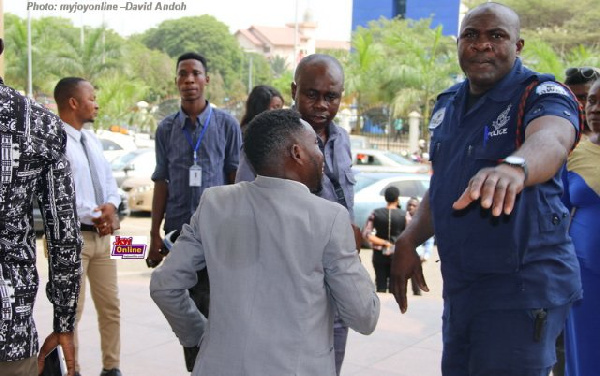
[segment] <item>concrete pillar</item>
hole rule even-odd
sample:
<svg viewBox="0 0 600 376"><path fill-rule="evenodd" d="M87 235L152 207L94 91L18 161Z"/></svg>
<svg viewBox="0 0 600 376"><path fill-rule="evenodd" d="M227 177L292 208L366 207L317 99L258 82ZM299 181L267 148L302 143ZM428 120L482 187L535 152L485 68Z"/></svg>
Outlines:
<svg viewBox="0 0 600 376"><path fill-rule="evenodd" d="M422 117L418 112L414 111L409 113L408 117L409 129L409 153L411 154L414 152L419 150L420 125L420 120Z"/></svg>

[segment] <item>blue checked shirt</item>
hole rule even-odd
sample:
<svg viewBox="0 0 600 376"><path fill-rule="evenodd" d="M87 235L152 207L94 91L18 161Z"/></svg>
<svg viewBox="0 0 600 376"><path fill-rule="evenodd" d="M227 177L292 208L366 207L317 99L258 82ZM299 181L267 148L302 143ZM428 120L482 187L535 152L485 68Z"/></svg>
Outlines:
<svg viewBox="0 0 600 376"><path fill-rule="evenodd" d="M189 117L181 110L174 114L167 116L159 125L156 132L156 168L152 176L152 181L166 181L168 185L168 195L165 213L164 231L167 232L181 228L183 224L188 223L198 204L204 189L227 184L227 175L237 170L239 163L239 155L241 147L241 131L237 120L227 113L212 107L212 114L198 151L198 163L202 170L202 187L189 187L189 171L194 162L194 148L187 139L184 129L188 130L195 147L196 141L200 135L209 113L207 101L207 108L197 117L195 126L192 126Z"/></svg>

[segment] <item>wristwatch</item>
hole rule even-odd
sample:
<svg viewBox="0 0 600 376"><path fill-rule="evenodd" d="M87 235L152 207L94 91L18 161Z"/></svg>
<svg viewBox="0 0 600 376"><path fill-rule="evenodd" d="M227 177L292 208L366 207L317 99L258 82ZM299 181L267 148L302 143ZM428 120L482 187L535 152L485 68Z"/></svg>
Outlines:
<svg viewBox="0 0 600 376"><path fill-rule="evenodd" d="M510 166L517 167L521 168L523 170L525 177L525 181L527 181L528 175L528 169L526 161L524 158L517 156L508 156L508 157L502 160L501 161L501 162Z"/></svg>

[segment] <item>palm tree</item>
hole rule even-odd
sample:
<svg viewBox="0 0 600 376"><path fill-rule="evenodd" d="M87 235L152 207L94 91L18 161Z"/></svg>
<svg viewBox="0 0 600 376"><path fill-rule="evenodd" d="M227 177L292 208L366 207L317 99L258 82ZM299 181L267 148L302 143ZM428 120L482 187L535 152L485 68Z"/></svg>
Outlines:
<svg viewBox="0 0 600 376"><path fill-rule="evenodd" d="M64 44L61 49L53 51L51 56L52 68L56 71L64 75L77 76L85 78L91 82L95 82L104 73L118 66L117 60L120 55L120 49L119 44L122 43L122 39L112 32L102 28L86 28L82 30L83 36L83 41L78 33L71 32L65 36Z"/></svg>

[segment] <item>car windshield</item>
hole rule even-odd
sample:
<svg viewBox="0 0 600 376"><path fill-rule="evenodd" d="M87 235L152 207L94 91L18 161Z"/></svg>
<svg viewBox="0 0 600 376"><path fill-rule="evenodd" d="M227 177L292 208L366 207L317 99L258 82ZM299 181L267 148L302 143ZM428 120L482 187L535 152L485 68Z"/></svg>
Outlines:
<svg viewBox="0 0 600 376"><path fill-rule="evenodd" d="M384 152L384 155L395 162L399 164L406 165L415 165L415 162L409 160L395 153L389 152Z"/></svg>
<svg viewBox="0 0 600 376"><path fill-rule="evenodd" d="M354 192L356 193L360 191L362 189L366 187L371 185L382 178L383 177L377 177L370 175L360 174L355 175L356 180L356 184L354 186Z"/></svg>
<svg viewBox="0 0 600 376"><path fill-rule="evenodd" d="M123 150L123 148L118 144L112 141L104 139L100 139L100 140L102 144L104 152L105 151L119 150Z"/></svg>
<svg viewBox="0 0 600 376"><path fill-rule="evenodd" d="M123 169L137 157L144 152L136 151L135 151L126 154L116 159L111 162L111 167L113 171L118 171Z"/></svg>

